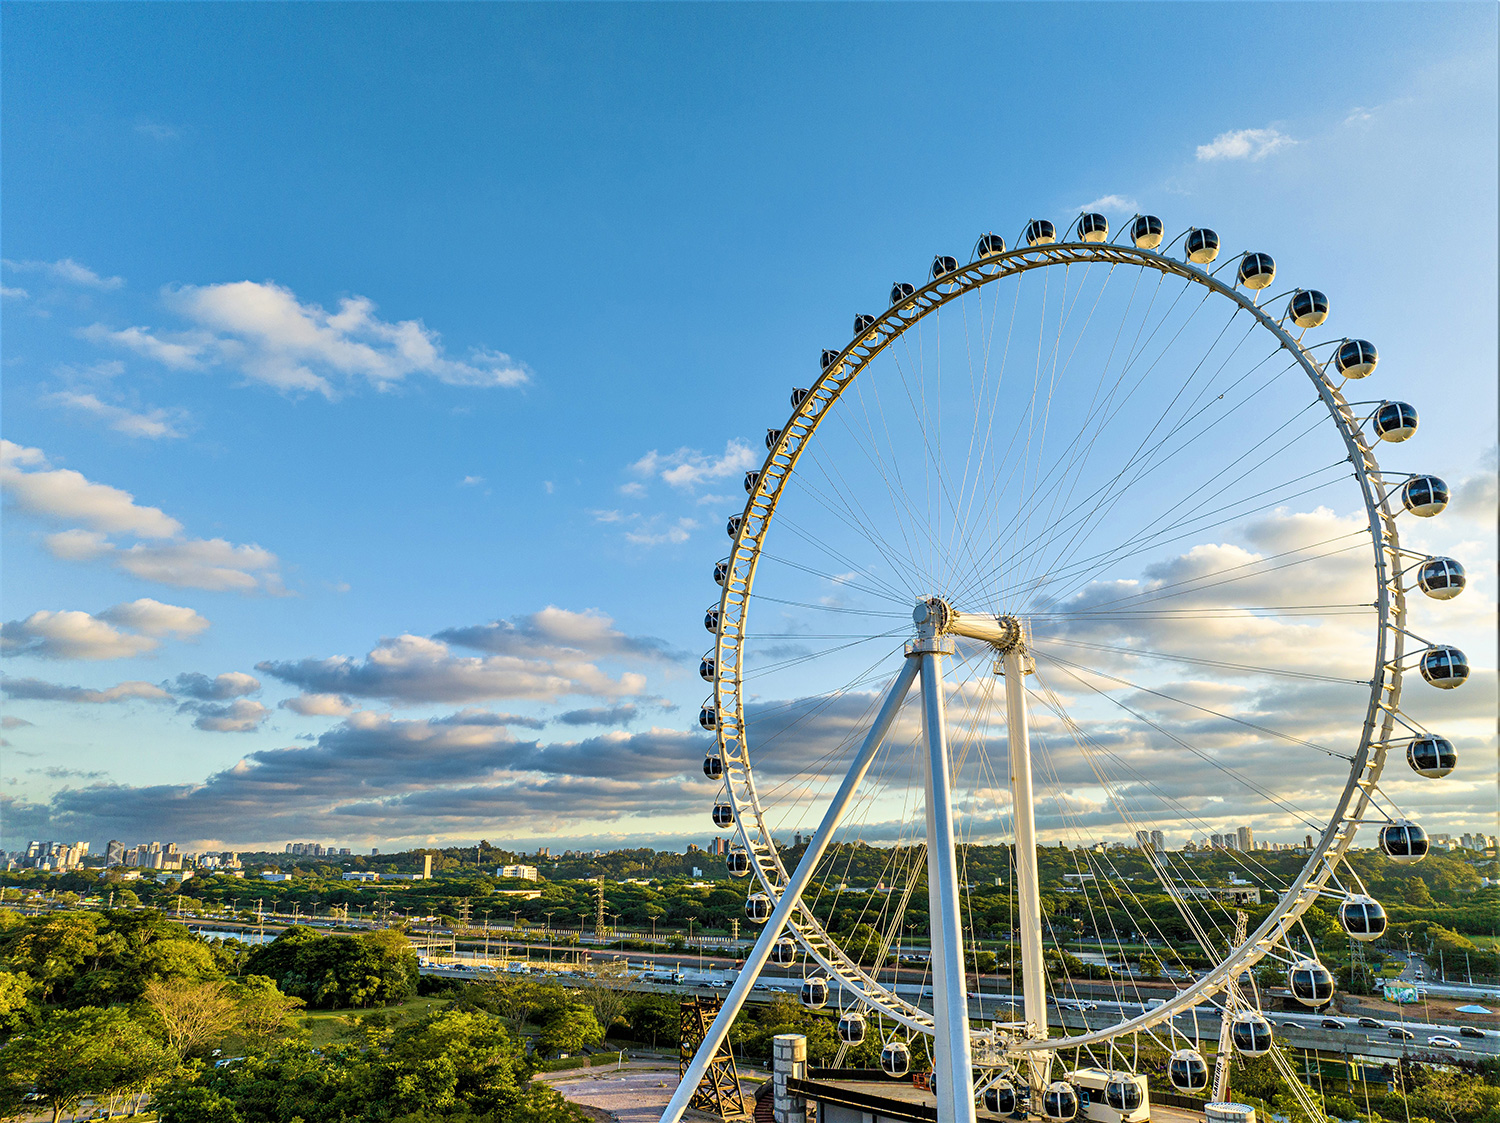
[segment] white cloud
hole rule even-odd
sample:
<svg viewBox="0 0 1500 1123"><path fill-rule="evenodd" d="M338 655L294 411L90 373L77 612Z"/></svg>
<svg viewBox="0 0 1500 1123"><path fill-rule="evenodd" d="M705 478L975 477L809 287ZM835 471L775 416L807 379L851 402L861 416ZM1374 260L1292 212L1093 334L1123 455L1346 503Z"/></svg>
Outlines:
<svg viewBox="0 0 1500 1123"><path fill-rule="evenodd" d="M337 694L317 693L299 695L279 703L281 707L305 716L344 716L352 713L355 707L349 698Z"/></svg>
<svg viewBox="0 0 1500 1123"><path fill-rule="evenodd" d="M115 331L97 323L83 332L97 342L124 347L180 370L216 366L234 368L253 380L286 391L313 391L332 398L347 384L362 380L384 390L412 375L423 374L453 385L515 387L530 381L526 367L500 352L476 347L464 360L447 356L438 334L418 320L386 321L375 314L376 304L362 296L346 298L331 312L312 302L304 303L289 289L271 282L243 281L205 286L188 285L165 291L165 304L188 323L186 330L166 332L135 326Z"/></svg>
<svg viewBox="0 0 1500 1123"><path fill-rule="evenodd" d="M111 428L128 436L152 439L176 438L184 435L173 425L173 415L166 410L156 409L141 413L103 402L95 394L63 391L48 396L45 401L91 415L105 422Z"/></svg>
<svg viewBox="0 0 1500 1123"><path fill-rule="evenodd" d="M152 636L174 635L180 638L187 638L197 635L209 627L209 621L193 609L168 604L149 598L141 598L134 601L117 605L98 614L100 619Z"/></svg>
<svg viewBox="0 0 1500 1123"><path fill-rule="evenodd" d="M1135 214L1138 210L1138 204L1134 199L1116 194L1109 194L1079 206L1076 210L1081 213L1095 212Z"/></svg>
<svg viewBox="0 0 1500 1123"><path fill-rule="evenodd" d="M9 656L28 655L43 658L77 660L109 660L132 657L157 648L159 641L151 637L120 630L105 621L81 611L53 611L41 610L22 620L6 622L0 629L0 651Z"/></svg>
<svg viewBox="0 0 1500 1123"><path fill-rule="evenodd" d="M195 727L201 730L215 732L253 732L266 720L270 712L263 704L251 700L239 699L230 703L220 705L203 703L194 704L192 710L198 715L194 722Z"/></svg>
<svg viewBox="0 0 1500 1123"><path fill-rule="evenodd" d="M687 541L698 524L695 519L683 517L668 525L662 526L655 519L649 520L639 529L627 532L625 536L626 540L635 545L647 547L666 544L680 544Z"/></svg>
<svg viewBox="0 0 1500 1123"><path fill-rule="evenodd" d="M80 330L79 334L97 344L111 344L131 350L147 358L174 369L199 369L203 364L201 356L210 341L208 337L201 334L193 336L184 335L172 340L165 340L153 334L149 328L131 327L119 330L110 330L99 323Z"/></svg>
<svg viewBox="0 0 1500 1123"><path fill-rule="evenodd" d="M170 538L182 532L182 525L157 508L138 506L130 493L110 486L91 482L78 472L68 469L48 469L42 450L26 448L0 439L0 484L23 509L55 519L80 522L97 532L125 533L148 539Z"/></svg>
<svg viewBox="0 0 1500 1123"><path fill-rule="evenodd" d="M460 486L477 486L485 482L483 476L475 475L466 475L460 482Z"/></svg>
<svg viewBox="0 0 1500 1123"><path fill-rule="evenodd" d="M123 285L123 279L119 277L103 277L69 257L53 262L29 260L23 261L3 260L4 266L15 272L41 274L54 280L83 287L105 290L117 289Z"/></svg>
<svg viewBox="0 0 1500 1123"><path fill-rule="evenodd" d="M116 567L140 579L167 585L216 591L251 592L258 588L273 592L281 592L280 580L274 571L279 562L275 554L256 545L237 545L217 537L207 540L184 540L161 544L136 544L126 548L112 548L107 555Z"/></svg>
<svg viewBox="0 0 1500 1123"><path fill-rule="evenodd" d="M1219 134L1211 143L1197 146L1196 153L1198 161L1237 159L1260 160L1286 147L1293 145L1296 141L1273 128L1234 130Z"/></svg>
<svg viewBox="0 0 1500 1123"><path fill-rule="evenodd" d="M98 661L132 657L157 649L162 636L171 634L183 639L195 636L209 626L209 621L191 609L145 599L118 605L94 615L79 611L37 611L23 620L6 622L0 630L0 651L9 656L24 655L50 659Z"/></svg>
<svg viewBox="0 0 1500 1123"><path fill-rule="evenodd" d="M203 674L194 672L180 674L173 680L163 683L162 687L178 697L203 702L221 702L258 692L261 687L260 681L253 676L242 672L226 672L211 678Z"/></svg>
<svg viewBox="0 0 1500 1123"><path fill-rule="evenodd" d="M506 654L477 657L456 656L443 640L407 634L385 639L361 660L345 656L289 662L261 662L256 669L310 693L381 698L406 705L433 702L469 703L503 698L551 701L569 695L615 696L641 693L647 684L644 675L628 671L614 679L584 658L560 651L551 659Z"/></svg>
<svg viewBox="0 0 1500 1123"><path fill-rule="evenodd" d="M27 290L17 287L11 287L0 285L0 298L24 300L29 298L29 294Z"/></svg>
<svg viewBox="0 0 1500 1123"><path fill-rule="evenodd" d="M144 120L137 123L134 127L134 131L159 142L166 142L179 139L180 133L176 128L162 123Z"/></svg>
<svg viewBox="0 0 1500 1123"><path fill-rule="evenodd" d="M0 681L0 687L9 698L19 700L57 701L75 703L104 704L141 699L155 701L171 701L173 696L155 684L139 681L128 681L103 689L63 686L31 678L21 679L6 678Z"/></svg>
<svg viewBox="0 0 1500 1123"><path fill-rule="evenodd" d="M635 662L644 659L670 662L682 657L663 641L654 637L630 635L620 630L609 616L597 611L576 612L551 605L537 612L476 626L453 628L437 633L433 638L454 645L492 653L547 660L571 660L579 656Z"/></svg>
<svg viewBox="0 0 1500 1123"><path fill-rule="evenodd" d="M129 492L90 481L76 471L50 468L43 451L0 440L0 485L20 508L52 519L85 524L47 536L43 545L58 559L80 562L104 560L137 578L178 587L249 592L258 589L280 592L276 555L256 545L237 545L222 539L190 539L182 536L183 525L157 508L137 505ZM109 539L112 533L146 540L125 547Z"/></svg>
<svg viewBox="0 0 1500 1123"><path fill-rule="evenodd" d="M735 475L759 466L761 459L744 440L730 439L721 455L716 456L685 447L665 455L653 450L631 465L629 470L640 477L658 477L675 488L690 490L703 483Z"/></svg>

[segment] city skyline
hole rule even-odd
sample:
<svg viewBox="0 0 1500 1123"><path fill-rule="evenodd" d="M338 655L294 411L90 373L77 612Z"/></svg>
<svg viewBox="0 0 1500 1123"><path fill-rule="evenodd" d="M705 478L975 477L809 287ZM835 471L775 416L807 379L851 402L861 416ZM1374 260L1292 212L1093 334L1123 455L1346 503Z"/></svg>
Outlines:
<svg viewBox="0 0 1500 1123"><path fill-rule="evenodd" d="M404 9L399 21L376 10L187 8L165 22L146 9L11 8L8 12L3 176L5 797L2 847L34 839L174 836L185 850L254 850L293 838L335 838L357 851L501 838L516 850L702 842L717 786L701 777L702 616L741 486L787 399L897 276L919 280L934 252L963 253L979 234L1096 209L1118 224L1142 209L1274 252L1286 275L1327 288L1342 327L1378 341L1383 361L1370 393L1415 401L1423 428L1396 460L1449 480L1455 502L1411 541L1462 558L1471 584L1456 602L1421 602L1416 631L1465 648L1474 680L1438 698L1412 675L1412 710L1459 746L1458 771L1424 783L1393 752L1388 787L1431 834L1492 830L1495 820L1495 94L1492 8L1398 9L1376 22L1345 9L1298 9L1308 34L1286 43L1273 10L1094 11L1091 35L1057 8L886 9L872 27L851 9ZM984 96L954 113L942 76L981 43L1061 40L1079 54L1067 84L1033 61L995 62ZM1127 844L1136 837L1077 769L1060 768L1059 793L1038 806L1043 838L1079 827ZM1304 825L1214 804L1201 776L1160 764L1152 778L1220 835L1250 821L1258 839L1298 842ZM1245 712L1313 741L1324 694L1305 684L1248 695ZM1284 524L1349 514L1294 506L1181 548L1272 551ZM799 727L805 760L822 758L876 693L866 685ZM1120 41L1178 63L1148 77L1115 57ZM773 727L812 695L759 698L756 717ZM980 837L1004 818L1000 800L969 811ZM1327 68L1328 40L1369 65ZM1206 832L1154 821L1169 839ZM1278 758L1246 742L1255 768Z"/></svg>

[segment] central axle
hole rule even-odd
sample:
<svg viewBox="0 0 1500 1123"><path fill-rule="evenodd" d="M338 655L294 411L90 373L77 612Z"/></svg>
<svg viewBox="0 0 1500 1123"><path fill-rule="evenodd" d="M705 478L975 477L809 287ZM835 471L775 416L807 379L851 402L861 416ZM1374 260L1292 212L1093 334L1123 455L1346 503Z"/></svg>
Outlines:
<svg viewBox="0 0 1500 1123"><path fill-rule="evenodd" d="M918 627L919 633L925 636L957 635L989 643L1003 654L1022 645L1024 633L1019 619L1011 615L999 616L958 612L944 598L934 596L917 602L913 612L913 618Z"/></svg>

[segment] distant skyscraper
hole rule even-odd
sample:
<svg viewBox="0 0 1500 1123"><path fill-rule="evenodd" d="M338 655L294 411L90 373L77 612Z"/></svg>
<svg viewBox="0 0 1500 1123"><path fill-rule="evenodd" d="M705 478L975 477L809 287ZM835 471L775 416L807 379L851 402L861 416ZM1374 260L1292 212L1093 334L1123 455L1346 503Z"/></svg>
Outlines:
<svg viewBox="0 0 1500 1123"><path fill-rule="evenodd" d="M1243 852L1251 851L1255 849L1253 830L1247 826L1242 826L1237 829L1236 833L1237 849Z"/></svg>
<svg viewBox="0 0 1500 1123"><path fill-rule="evenodd" d="M1164 833L1160 830L1152 830L1150 833L1150 841L1152 850L1159 853L1165 852L1165 846Z"/></svg>
<svg viewBox="0 0 1500 1123"><path fill-rule="evenodd" d="M1135 833L1136 843L1137 847L1144 852L1151 850L1151 839L1149 830L1137 830Z"/></svg>

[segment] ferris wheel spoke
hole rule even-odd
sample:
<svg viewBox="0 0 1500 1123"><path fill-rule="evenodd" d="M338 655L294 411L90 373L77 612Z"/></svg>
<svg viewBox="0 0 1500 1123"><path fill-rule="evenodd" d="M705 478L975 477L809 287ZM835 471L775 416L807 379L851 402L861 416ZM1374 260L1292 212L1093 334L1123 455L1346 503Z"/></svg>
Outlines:
<svg viewBox="0 0 1500 1123"><path fill-rule="evenodd" d="M1092 401L1089 410L1079 428L1079 434L1075 439L1075 445L1088 431L1090 426L1097 418L1098 423L1088 441L1083 447L1082 456L1077 459L1080 474L1088 459L1088 455L1111 422L1122 413L1165 354L1165 350L1157 359L1144 370L1126 395L1116 403L1115 396L1132 369L1138 356L1135 344L1133 344L1116 379L1103 404L1096 410ZM1014 566L1013 554L1025 547L1014 547L1015 529L1012 526L1012 533L1003 541L998 538L992 539L993 544L980 560L985 563L991 555L997 553L1006 558L1005 566ZM1050 517L1046 522L1052 527L1065 525L1070 508L1066 507L1064 516ZM1083 500L1085 505L1092 499L1097 500L1102 492L1106 492L1110 484L1105 484ZM1214 343L1214 348L1234 318L1233 313ZM1077 479L1069 488L1069 502L1077 484ZM1200 367L1212 353L1212 346L1200 362ZM1128 465L1117 472L1117 478L1128 470ZM993 496L993 492L985 499L988 504ZM1135 342L1139 344L1139 331ZM1097 389L1093 400L1097 401ZM1148 305L1147 314L1151 311ZM1198 311L1195 307L1193 315ZM1104 375L1101 371L1101 381ZM1081 508L1071 508L1076 511Z"/></svg>
<svg viewBox="0 0 1500 1123"><path fill-rule="evenodd" d="M1194 438L1168 456L1164 456L1148 467L1144 465L1127 483L1115 489L1113 494L1083 521L1064 549L1058 564L1066 565L1089 538L1085 529L1091 522L1096 524L1111 514L1129 492L1147 478L1154 475L1191 444L1207 436L1211 429L1227 421L1235 410L1231 410ZM1148 532L1169 514L1179 512L1177 521L1181 522L1201 508L1207 502L1233 487L1242 476L1238 475L1217 492L1210 492L1184 512L1181 503L1167 505L1162 512L1121 545L1125 546L1149 536ZM1244 459L1268 441L1268 437L1199 484L1199 491L1233 472ZM1317 428L1315 424L1296 434L1290 441L1270 451L1255 467L1260 467L1285 451ZM1033 572L1037 561L1049 543L1044 543L1034 552Z"/></svg>
<svg viewBox="0 0 1500 1123"><path fill-rule="evenodd" d="M1075 561L1070 566L1048 575L1051 582L1066 581L1063 592L1048 594L1064 600L1074 595L1106 568L1159 547L1177 542L1266 510L1274 509L1298 498L1318 493L1348 471L1345 462L1335 462L1205 512L1197 509L1156 530L1150 536L1134 537L1128 546L1117 546L1103 553ZM1288 492L1286 488L1314 479L1321 475L1328 477L1296 492ZM1341 476L1326 476L1331 472L1338 472Z"/></svg>
<svg viewBox="0 0 1500 1123"><path fill-rule="evenodd" d="M904 548L912 563L912 573L921 573L923 568L917 557L918 550L914 541L915 528L922 526L922 520L913 507L904 487L893 486L880 451L880 444L865 412L866 430L870 438L868 442L858 439L845 415L840 415L842 425L855 439L851 443L875 469L884 486ZM892 460L894 466L895 456L892 449ZM899 472L896 479L899 485L900 479ZM859 396L862 404L862 392Z"/></svg>
<svg viewBox="0 0 1500 1123"><path fill-rule="evenodd" d="M1101 367L1099 381L1095 386L1087 409L1076 433L1040 482L1053 491L1047 516L1043 521L1043 527L1056 525L1059 504L1066 511L1094 448L1108 424L1125 404L1121 403L1119 409L1106 412L1115 392L1129 370L1129 359L1096 416L1096 406L1108 369L1108 362ZM1199 311L1207 304L1208 298L1206 294L1185 320L1162 353L1147 371L1148 376L1170 348L1187 329ZM1218 341L1217 337L1200 364L1211 354ZM1220 339L1233 320L1232 316L1220 334ZM1090 428L1097 416L1098 422L1090 436Z"/></svg>
<svg viewBox="0 0 1500 1123"><path fill-rule="evenodd" d="M1173 733L1161 724L1095 685L1090 679L1103 679L1193 709L1251 728L1283 741L1312 749L1332 757L1349 758L1326 747L1229 715L1214 711L1110 674L1069 661L1055 655L1047 655L1047 661L1056 664L1080 684L1181 748L1255 792L1305 825L1314 827L1318 825L1305 809L1298 808L1198 747Z"/></svg>
<svg viewBox="0 0 1500 1123"><path fill-rule="evenodd" d="M1181 423L1149 448L1142 446L1113 477L1083 501L1094 503L1086 512L1080 507L1058 519L1054 526L1060 529L1049 533L1047 541L1028 544L1021 553L1021 562L1030 562L1034 573L1039 557L1068 523L1069 517L1074 517L1073 531L1057 563L1064 565L1089 538L1095 528L1107 518L1132 489L1167 465L1169 461L1206 436L1214 427L1225 422L1237 411L1267 389L1283 371L1279 373L1169 455L1153 461L1157 454L1181 429ZM1226 475L1237 466L1238 460L1221 468L1208 479L1197 483L1199 490ZM1182 506L1180 502L1164 505L1164 511L1153 523ZM1306 433L1300 433L1294 439L1267 456L1268 461ZM1274 432L1240 456L1241 460L1270 439ZM1012 568L1022 563L1013 560Z"/></svg>
<svg viewBox="0 0 1500 1123"><path fill-rule="evenodd" d="M1182 288L1163 313L1156 326L1145 340L1139 344L1139 349L1133 348L1136 356L1142 356L1148 348L1190 287L1189 283L1185 282ZM1154 361L1148 365L1137 382L1137 388L1154 371L1172 345L1185 329L1192 318L1189 318L1163 348ZM1024 540L1030 536L1031 521L1036 509L1036 504L1028 504L1025 519L1011 537L1011 541ZM1165 283L1165 274L1159 279L1157 289L1153 296L1142 324L1143 329L1162 287ZM1125 365L1122 369L1122 377L1128 373L1134 362L1134 357L1128 357ZM1028 489L1033 492L1041 491L1040 480ZM1050 415L1051 393L1049 390L1048 401L1048 412ZM1045 443L1046 426L1043 428L1043 448ZM1039 460L1042 451L1039 447L1038 454ZM1023 480L1023 489L1026 486Z"/></svg>
<svg viewBox="0 0 1500 1123"><path fill-rule="evenodd" d="M1210 589L1239 582L1256 580L1272 573L1366 548L1367 530L1359 530L1267 556L1235 566L1222 568L1190 578L1161 584L1134 594L1095 603L1090 611L1107 610L1111 607L1159 603L1179 597L1198 595ZM1338 542L1347 543L1337 549L1318 554L1312 554L1273 566L1268 563ZM1348 539L1362 539L1352 543ZM1235 577L1224 576L1233 573Z"/></svg>
<svg viewBox="0 0 1500 1123"><path fill-rule="evenodd" d="M1086 463L1088 455L1111 424L1120 417L1166 354L1165 348L1157 359L1145 369L1127 394L1116 403L1113 395L1130 371L1129 364L1125 367L1100 412L1098 424L1084 449L1082 460ZM1149 438L1162 423L1170 412L1174 397L1149 429L1147 438L1143 439L1112 478L1084 498L1080 507L1065 507L1063 515L1051 520L1055 525L1067 525L1068 517L1076 510L1109 494L1113 485L1126 476L1144 454L1149 456L1165 443L1166 437L1151 445ZM1211 358L1237 317L1240 310L1236 309L1194 368L1184 385L1190 384ZM1222 373L1254 330L1252 323L1210 378L1209 385ZM1076 481L1069 489L1069 502L1077 485ZM1203 304L1193 310L1194 317Z"/></svg>

